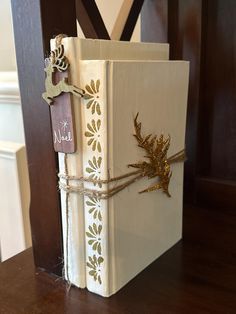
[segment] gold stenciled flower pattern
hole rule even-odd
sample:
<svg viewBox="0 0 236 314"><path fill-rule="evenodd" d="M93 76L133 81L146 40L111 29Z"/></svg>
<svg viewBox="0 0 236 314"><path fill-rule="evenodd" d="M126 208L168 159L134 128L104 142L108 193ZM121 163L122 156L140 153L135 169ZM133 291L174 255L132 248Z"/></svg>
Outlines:
<svg viewBox="0 0 236 314"><path fill-rule="evenodd" d="M100 200L96 197L89 197L89 199L90 200L86 201L86 205L90 207L89 209L89 213L92 214L94 219L97 219L97 217L99 221L102 221L101 208L101 204Z"/></svg>
<svg viewBox="0 0 236 314"><path fill-rule="evenodd" d="M101 244L102 240L101 236L102 230L102 225L101 202L97 197L92 197L88 197L85 203L88 208L88 213L92 216L93 220L87 228L86 233L87 243L91 248L93 252L88 258L87 262L87 266L89 270L88 274L93 277L94 281L98 282L101 286L102 283L101 266L105 259L102 256L102 246ZM92 115L96 114L100 116L102 113L101 111L99 89L100 91L100 80L95 80L91 79L90 84L85 85L86 94L83 96L86 101L86 109L89 110ZM84 134L87 139L87 144L92 150L98 154L102 151L100 135L101 129L101 119L91 119L87 125L87 129ZM88 164L86 170L90 179L97 180L101 180L101 171L102 157L98 155L98 157L94 156L88 160ZM98 182L94 182L94 185L98 185L101 189L102 183Z"/></svg>
<svg viewBox="0 0 236 314"><path fill-rule="evenodd" d="M100 80L96 80L96 82L93 80L91 80L90 85L88 83L85 87L86 94L82 97L87 100L88 100L86 107L87 109L91 109L91 113L94 114L95 112L99 115L101 115L101 111L99 101L99 97Z"/></svg>
<svg viewBox="0 0 236 314"><path fill-rule="evenodd" d="M86 232L87 237L89 238L88 243L90 245L91 245L93 250L98 252L99 255L101 255L101 237L102 225L100 224L97 226L94 222L92 226L91 224L88 228L89 231Z"/></svg>
<svg viewBox="0 0 236 314"><path fill-rule="evenodd" d="M104 260L105 259L101 256L97 257L94 253L93 257L89 256L88 259L87 265L91 270L89 271L89 275L93 276L94 280L97 281L98 279L99 284L102 284L101 275L101 267L100 267Z"/></svg>
<svg viewBox="0 0 236 314"><path fill-rule="evenodd" d="M88 165L90 166L86 167L86 172L89 173L89 178L92 179L96 180L100 180L101 170L101 166L102 158L100 157L96 158L94 155L91 161L90 159L88 162ZM99 181L98 183L94 182L94 185L98 184L99 187L102 187L102 185Z"/></svg>
<svg viewBox="0 0 236 314"><path fill-rule="evenodd" d="M100 134L99 132L101 125L101 121L99 118L96 122L93 118L91 121L91 123L87 123L87 131L85 132L85 136L89 138L88 142L86 143L90 146L91 146L93 151L98 150L98 152L101 152Z"/></svg>
<svg viewBox="0 0 236 314"><path fill-rule="evenodd" d="M102 224L100 223L94 223L90 225L89 224L86 234L88 240L88 244L92 249L95 253L92 257L88 255L88 261L86 266L90 268L89 273L89 275L93 277L96 282L97 280L99 284L102 284L101 273L101 265L104 261L104 258L102 257L101 236L102 228ZM86 201L86 205L91 206L90 211L89 209L89 214L93 214L93 219L96 211L97 211L96 217L101 217L97 219L103 220L100 211L94 206L98 206L98 202L99 202L97 198L89 197L89 201Z"/></svg>

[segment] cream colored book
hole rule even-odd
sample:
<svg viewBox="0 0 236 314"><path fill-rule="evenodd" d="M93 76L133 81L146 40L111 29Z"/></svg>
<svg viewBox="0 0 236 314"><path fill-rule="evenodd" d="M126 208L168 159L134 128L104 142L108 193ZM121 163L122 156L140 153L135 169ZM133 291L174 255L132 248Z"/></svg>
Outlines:
<svg viewBox="0 0 236 314"><path fill-rule="evenodd" d="M120 60L125 59L130 60L135 59L146 60L155 60L157 59L168 60L169 56L169 44L139 43L134 43L115 41L84 39L69 37L62 40L65 50L65 54L69 61L70 65L69 78L71 83L81 88L81 75L80 60L89 59L118 59ZM71 283L82 288L86 286L86 269L85 247L84 206L83 196L74 193L70 193L67 205L66 193L61 190L61 205L63 233L64 260L65 278ZM76 153L67 155L68 173L71 176L82 176L82 167L83 159L81 125L81 104L80 99L73 97L73 105L74 109L76 126L77 148ZM58 154L59 162L59 173L65 173L65 156L62 152ZM55 40L51 40L51 48L55 49ZM73 182L74 184L80 186L80 183ZM60 180L65 183L63 179Z"/></svg>
<svg viewBox="0 0 236 314"><path fill-rule="evenodd" d="M119 177L137 169L127 167L128 165L148 161L145 157L147 153L143 148L139 147L135 137L134 118L138 112L138 121L142 123L141 132L143 137L148 134L170 136L170 146L168 152L168 158L185 148L185 132L189 67L189 63L184 61L95 61L89 60L80 62L80 84L91 97L83 101L81 109L83 144L83 177L94 182L84 182L84 208L86 251L86 285L89 290L100 295L107 297L115 293L157 258L181 239L182 233L183 161L171 164L172 175L170 181L169 188L170 198L161 189L139 194L139 192L157 184L158 178L149 179L143 176L107 200L99 197L125 183L130 177L107 184L106 180Z"/></svg>

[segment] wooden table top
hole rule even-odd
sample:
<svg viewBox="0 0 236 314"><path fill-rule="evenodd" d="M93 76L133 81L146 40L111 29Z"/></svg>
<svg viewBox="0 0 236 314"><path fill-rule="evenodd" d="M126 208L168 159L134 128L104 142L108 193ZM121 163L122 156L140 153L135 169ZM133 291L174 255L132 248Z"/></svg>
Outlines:
<svg viewBox="0 0 236 314"><path fill-rule="evenodd" d="M80 313L117 313L121 314L136 313L185 313L225 313L236 313L236 212L224 210L215 210L186 206L184 213L184 239L163 255L129 283L115 295L109 298L103 298L84 290L73 287L68 291L66 285L61 279L39 270L35 270L33 262L32 249L29 249L1 264L0 265L0 314L48 314L56 314L65 313L69 314Z"/></svg>

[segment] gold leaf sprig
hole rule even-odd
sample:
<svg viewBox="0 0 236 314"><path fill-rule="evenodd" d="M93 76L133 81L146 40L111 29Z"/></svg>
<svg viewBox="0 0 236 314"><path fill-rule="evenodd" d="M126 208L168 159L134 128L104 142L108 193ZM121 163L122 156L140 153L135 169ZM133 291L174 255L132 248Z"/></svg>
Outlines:
<svg viewBox="0 0 236 314"><path fill-rule="evenodd" d="M138 192L141 193L148 192L162 189L165 194L170 197L170 194L168 189L170 180L172 173L170 170L170 166L168 162L167 153L170 146L170 135L165 139L162 133L159 137L155 135L150 134L146 136L142 135L141 130L141 122L138 122L138 113L134 120L134 124L135 132L134 136L136 139L140 148L144 149L146 154L144 157L150 160L128 165L131 167L141 169L143 176L150 178L158 177L159 181L155 184L142 191Z"/></svg>

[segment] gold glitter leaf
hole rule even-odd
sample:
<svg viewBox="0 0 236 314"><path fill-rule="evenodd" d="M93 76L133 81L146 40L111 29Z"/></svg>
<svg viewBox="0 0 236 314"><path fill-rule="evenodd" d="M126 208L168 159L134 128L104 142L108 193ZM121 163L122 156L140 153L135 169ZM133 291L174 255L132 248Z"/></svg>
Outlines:
<svg viewBox="0 0 236 314"><path fill-rule="evenodd" d="M129 165L130 167L137 168L142 170L143 176L148 176L149 178L158 177L160 181L154 185L149 187L139 193L150 192L156 190L162 189L164 193L171 197L168 189L171 176L170 166L168 162L167 154L170 144L170 136L165 139L162 133L159 137L150 135L143 136L141 132L141 124L138 120L138 113L134 120L134 124L135 132L134 136L138 142L138 146L144 150L146 154L145 157L149 159L149 162L141 162Z"/></svg>

